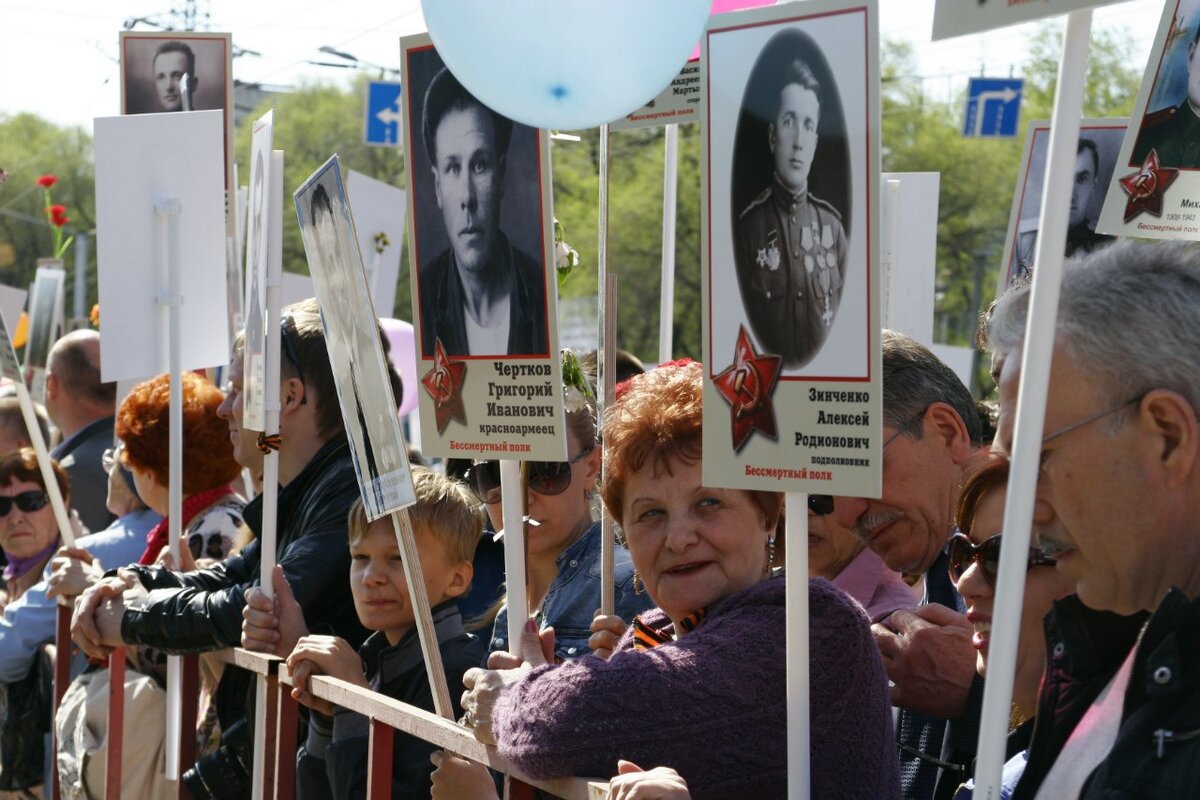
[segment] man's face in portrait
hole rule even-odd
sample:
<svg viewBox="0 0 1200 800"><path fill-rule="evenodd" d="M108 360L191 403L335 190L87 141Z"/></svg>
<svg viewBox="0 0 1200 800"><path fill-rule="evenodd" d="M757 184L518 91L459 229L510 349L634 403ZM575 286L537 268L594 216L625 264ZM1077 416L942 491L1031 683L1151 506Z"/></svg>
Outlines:
<svg viewBox="0 0 1200 800"><path fill-rule="evenodd" d="M1200 109L1200 51L1197 41L1193 41L1188 50L1188 100L1194 109Z"/></svg>
<svg viewBox="0 0 1200 800"><path fill-rule="evenodd" d="M493 261L498 242L500 208L503 195L504 157L496 151L496 134L493 116L475 103L463 108L454 108L446 112L438 124L435 135L436 162L433 168L436 194L446 231L459 267L474 272L482 272Z"/></svg>
<svg viewBox="0 0 1200 800"><path fill-rule="evenodd" d="M796 83L791 83L782 88L779 109L775 119L769 127L769 141L774 158L776 175L785 187L795 193L806 189L808 176L818 140L817 129L820 107L815 92Z"/></svg>
<svg viewBox="0 0 1200 800"><path fill-rule="evenodd" d="M1096 186L1096 161L1090 148L1084 148L1077 156L1075 168L1070 210L1069 226L1074 227L1082 223L1086 220L1091 198Z"/></svg>
<svg viewBox="0 0 1200 800"><path fill-rule="evenodd" d="M182 85L183 75L189 72L188 58L186 53L179 51L166 51L157 55L153 63L157 92L162 108L169 112L179 111L183 108ZM189 96L196 89L196 75L188 74Z"/></svg>

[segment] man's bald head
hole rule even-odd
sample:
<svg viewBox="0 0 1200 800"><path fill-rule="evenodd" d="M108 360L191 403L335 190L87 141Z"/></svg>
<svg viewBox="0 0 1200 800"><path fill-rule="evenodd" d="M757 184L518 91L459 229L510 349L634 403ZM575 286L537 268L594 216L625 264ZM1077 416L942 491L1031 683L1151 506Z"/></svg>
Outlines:
<svg viewBox="0 0 1200 800"><path fill-rule="evenodd" d="M55 342L49 353L47 371L56 378L62 389L72 400L107 409L109 414L114 412L116 399L116 382L101 383L100 354L100 338L98 332L91 330L76 330L65 335Z"/></svg>

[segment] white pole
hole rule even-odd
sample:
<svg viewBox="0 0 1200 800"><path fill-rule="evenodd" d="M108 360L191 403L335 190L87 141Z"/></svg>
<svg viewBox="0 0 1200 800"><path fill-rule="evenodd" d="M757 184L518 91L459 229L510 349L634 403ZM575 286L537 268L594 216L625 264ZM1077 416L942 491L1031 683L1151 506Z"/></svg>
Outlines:
<svg viewBox="0 0 1200 800"><path fill-rule="evenodd" d="M166 295L159 300L167 319L168 337L169 411L168 514L169 518L169 549L177 569L181 562L180 551L182 504L182 333L180 280L181 248L180 226L181 204L176 198L156 203L155 212L166 228ZM177 780L179 773L178 752L181 733L181 659L177 656L168 656L166 726L166 757L165 772L168 780Z"/></svg>
<svg viewBox="0 0 1200 800"><path fill-rule="evenodd" d="M519 653L521 637L529 615L526 587L524 542L525 538L525 500L520 471L520 462L508 458L499 461L503 510L504 547L506 578L506 604L509 652Z"/></svg>
<svg viewBox="0 0 1200 800"><path fill-rule="evenodd" d="M677 210L678 143L678 124L667 124L665 128L664 149L664 170L662 248L659 342L658 360L661 364L673 358L673 320L675 265L675 234Z"/></svg>
<svg viewBox="0 0 1200 800"><path fill-rule="evenodd" d="M1062 199L1070 197L1089 50L1091 10L1087 9L1068 14L1053 114L1034 271L1027 328L1023 346L1022 377L1017 406L1013 452L1005 510L1004 537L1002 546L977 758L975 799L998 800L1003 765L1023 602L1024 581L1038 468L1068 220L1068 204Z"/></svg>
<svg viewBox="0 0 1200 800"><path fill-rule="evenodd" d="M70 522L70 517L53 470L50 457L34 409L29 390L21 380L15 380L14 384L27 431L36 455L41 475L47 491L63 543L70 548L75 548L75 538Z"/></svg>
<svg viewBox="0 0 1200 800"><path fill-rule="evenodd" d="M281 268L283 173L283 150L274 150L271 155L270 176L270 202L265 205L269 211L266 279L264 290L266 308L265 343L265 369L263 393L265 436L279 434L280 403L281 315ZM260 537L260 587L267 597L274 598L272 575L276 561L277 532L278 452L272 449L263 457L262 522ZM255 728L252 792L253 800L261 800L264 782L265 759L257 757L265 752L266 734L265 725L259 724ZM256 709L263 710L268 705L266 677L259 674L256 678ZM247 313L257 313L257 309L247 309Z"/></svg>
<svg viewBox="0 0 1200 800"><path fill-rule="evenodd" d="M887 213L886 235L883 242L882 266L883 276L882 327L886 329L892 328L892 306L895 301L893 295L892 288L895 277L895 270L899 229L900 179L890 179L886 181L885 194Z"/></svg>
<svg viewBox="0 0 1200 800"><path fill-rule="evenodd" d="M810 796L810 698L808 555L808 494L788 491L785 496L786 626L787 678L786 688L788 800L807 800Z"/></svg>
<svg viewBox="0 0 1200 800"><path fill-rule="evenodd" d="M615 351L616 303L616 276L610 273L608 267L608 223L610 172L610 129L605 123L600 130L598 218L598 256L599 326L597 363L599 383L597 401L597 413L600 417L612 399ZM615 605L614 587L615 566L613 521L608 514L602 511L601 526L601 568L600 577L601 599L601 614L611 615ZM601 477L604 468L602 462Z"/></svg>

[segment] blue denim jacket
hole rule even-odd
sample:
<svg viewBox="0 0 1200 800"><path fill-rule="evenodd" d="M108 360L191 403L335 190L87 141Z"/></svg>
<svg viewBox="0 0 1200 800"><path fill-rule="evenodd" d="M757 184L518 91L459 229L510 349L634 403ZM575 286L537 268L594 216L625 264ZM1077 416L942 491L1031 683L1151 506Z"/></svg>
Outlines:
<svg viewBox="0 0 1200 800"><path fill-rule="evenodd" d="M600 605L601 541L601 523L596 521L578 540L562 552L556 560L558 571L542 603L538 620L539 628L553 627L556 633L555 644L556 655L563 660L583 656L590 652L587 643L594 614ZM635 593L633 586L633 566L629 552L617 545L614 549L614 613L629 622L639 613L654 606L648 595ZM507 607L503 606L496 616L489 651L508 650Z"/></svg>

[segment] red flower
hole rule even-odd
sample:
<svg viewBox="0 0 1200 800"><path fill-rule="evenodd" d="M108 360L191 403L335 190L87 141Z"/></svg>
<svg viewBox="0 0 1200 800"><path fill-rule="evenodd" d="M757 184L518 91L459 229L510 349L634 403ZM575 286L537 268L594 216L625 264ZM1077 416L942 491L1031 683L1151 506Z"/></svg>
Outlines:
<svg viewBox="0 0 1200 800"><path fill-rule="evenodd" d="M36 181L36 184L46 189L53 187L57 182L57 177L51 174L41 175Z"/></svg>
<svg viewBox="0 0 1200 800"><path fill-rule="evenodd" d="M67 223L68 219L66 215L67 210L65 205L58 204L54 204L45 209L50 218L51 223L56 226L61 227Z"/></svg>

